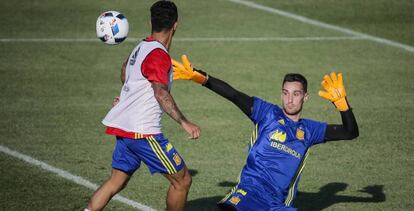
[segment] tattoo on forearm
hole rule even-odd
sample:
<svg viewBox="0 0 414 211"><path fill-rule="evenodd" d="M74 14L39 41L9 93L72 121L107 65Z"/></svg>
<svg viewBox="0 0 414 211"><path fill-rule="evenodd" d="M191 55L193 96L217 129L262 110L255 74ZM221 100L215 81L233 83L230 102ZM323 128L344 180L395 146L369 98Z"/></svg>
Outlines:
<svg viewBox="0 0 414 211"><path fill-rule="evenodd" d="M126 73L126 69L127 61L129 60L126 60L123 64L121 68L121 81L123 85L125 83Z"/></svg>
<svg viewBox="0 0 414 211"><path fill-rule="evenodd" d="M159 103L162 108L169 116L180 124L181 124L183 120L184 122L186 119L177 106L174 100L168 91L168 89L166 85L158 84L153 83L153 87L155 95Z"/></svg>

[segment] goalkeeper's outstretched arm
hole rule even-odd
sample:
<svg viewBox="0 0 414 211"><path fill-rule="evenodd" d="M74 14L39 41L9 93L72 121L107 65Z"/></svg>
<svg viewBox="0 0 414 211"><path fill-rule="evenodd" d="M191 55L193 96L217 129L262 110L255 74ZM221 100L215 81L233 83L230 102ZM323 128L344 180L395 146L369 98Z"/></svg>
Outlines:
<svg viewBox="0 0 414 211"><path fill-rule="evenodd" d="M342 121L342 125L329 124L327 127L325 134L325 141L349 140L351 140L359 136L359 132L357 122L353 113L351 109L346 110L348 111L340 111Z"/></svg>
<svg viewBox="0 0 414 211"><path fill-rule="evenodd" d="M345 89L343 83L343 78L341 73L337 74L333 72L329 75L325 75L323 80L322 80L321 84L325 91L320 91L319 94L321 97L326 99L334 104L336 108L340 111L342 121L342 125L328 124L325 134L325 141L351 140L359 136L359 132L357 122L347 100L346 95Z"/></svg>
<svg viewBox="0 0 414 211"><path fill-rule="evenodd" d="M172 60L174 71L174 80L191 80L208 88L214 92L222 96L232 102L237 106L249 117L250 117L253 105L253 98L235 89L225 82L221 80L208 75L204 72L200 70L193 68L187 56L183 54L182 59L182 63Z"/></svg>
<svg viewBox="0 0 414 211"><path fill-rule="evenodd" d="M250 117L252 111L253 103L253 98L249 96L244 93L237 90L232 87L227 83L221 80L211 76L209 76L205 83L202 85L232 102L243 111L243 113L249 117Z"/></svg>

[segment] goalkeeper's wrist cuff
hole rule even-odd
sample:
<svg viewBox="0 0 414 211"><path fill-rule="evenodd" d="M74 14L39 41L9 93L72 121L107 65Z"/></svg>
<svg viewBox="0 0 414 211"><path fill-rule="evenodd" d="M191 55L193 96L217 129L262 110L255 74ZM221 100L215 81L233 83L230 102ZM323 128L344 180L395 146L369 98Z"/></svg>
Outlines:
<svg viewBox="0 0 414 211"><path fill-rule="evenodd" d="M345 111L349 110L349 106L346 98L344 97L340 99L334 102L333 102L336 107L339 111Z"/></svg>
<svg viewBox="0 0 414 211"><path fill-rule="evenodd" d="M200 70L194 68L194 77L193 75L192 80L199 84L203 85L207 82L208 78L208 76L204 71Z"/></svg>

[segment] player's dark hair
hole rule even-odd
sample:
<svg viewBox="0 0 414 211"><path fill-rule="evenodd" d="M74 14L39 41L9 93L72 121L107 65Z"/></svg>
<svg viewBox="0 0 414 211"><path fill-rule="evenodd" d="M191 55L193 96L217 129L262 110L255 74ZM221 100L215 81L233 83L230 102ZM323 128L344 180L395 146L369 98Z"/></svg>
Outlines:
<svg viewBox="0 0 414 211"><path fill-rule="evenodd" d="M176 5L173 2L164 0L160 0L153 4L150 9L151 13L152 32L162 32L162 31L171 29L177 21L178 19L178 14Z"/></svg>
<svg viewBox="0 0 414 211"><path fill-rule="evenodd" d="M297 73L289 73L287 74L286 74L283 80L282 86L282 88L286 81L287 82L300 82L302 84L304 92L307 93L307 82L306 78L302 75Z"/></svg>

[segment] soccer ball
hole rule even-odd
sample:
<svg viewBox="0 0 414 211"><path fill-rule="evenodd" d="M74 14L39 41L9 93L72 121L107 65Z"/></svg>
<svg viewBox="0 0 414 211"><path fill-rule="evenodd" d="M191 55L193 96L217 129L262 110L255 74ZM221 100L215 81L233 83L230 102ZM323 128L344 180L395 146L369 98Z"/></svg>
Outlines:
<svg viewBox="0 0 414 211"><path fill-rule="evenodd" d="M118 44L125 40L127 37L129 30L129 25L127 20L125 16L122 14L116 11L109 11L102 13L98 18L96 24L96 29L97 37L103 42L107 44L112 44L110 45Z"/></svg>

